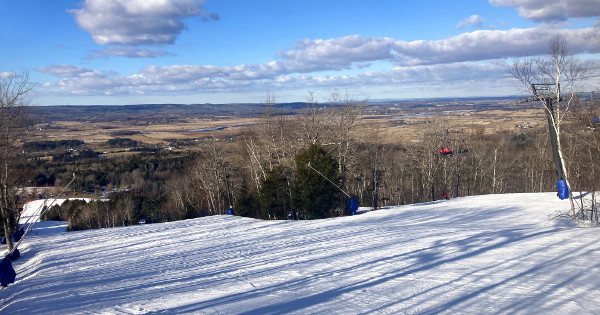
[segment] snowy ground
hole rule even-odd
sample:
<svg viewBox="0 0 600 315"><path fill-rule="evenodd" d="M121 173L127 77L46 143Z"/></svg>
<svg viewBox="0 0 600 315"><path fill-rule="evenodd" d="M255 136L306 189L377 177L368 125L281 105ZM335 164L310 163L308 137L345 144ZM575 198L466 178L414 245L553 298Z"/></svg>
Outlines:
<svg viewBox="0 0 600 315"><path fill-rule="evenodd" d="M101 313L114 314L169 314L188 313L211 314L305 314L314 313L345 314L533 314L600 314L600 229L573 226L566 220L547 219L557 210L567 211L569 202L557 200L555 193L477 196L380 210L355 216L313 221L264 221L232 216L218 216L168 223L77 232L47 233L64 229L64 224L53 228L43 224L29 235L20 248L22 257L13 263L17 274L16 282L0 292L0 313L27 314Z"/></svg>

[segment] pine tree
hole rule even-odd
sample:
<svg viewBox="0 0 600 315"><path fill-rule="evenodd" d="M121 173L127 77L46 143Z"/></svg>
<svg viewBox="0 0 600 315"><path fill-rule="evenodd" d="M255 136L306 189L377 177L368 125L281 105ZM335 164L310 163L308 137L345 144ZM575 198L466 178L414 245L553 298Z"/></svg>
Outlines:
<svg viewBox="0 0 600 315"><path fill-rule="evenodd" d="M235 203L234 208L236 215L247 217L258 218L258 219L262 218L260 204L255 192L250 191L246 182L247 181L243 181L240 191Z"/></svg>
<svg viewBox="0 0 600 315"><path fill-rule="evenodd" d="M286 219L291 208L290 205L290 201L288 183L283 167L276 167L267 173L267 177L263 183L259 193L259 199L261 207L268 217L274 219Z"/></svg>
<svg viewBox="0 0 600 315"><path fill-rule="evenodd" d="M335 183L339 182L338 166L336 160L329 156L325 150L318 144L313 144L307 150L302 152L296 156L296 182L293 190L294 194L293 203L294 207L304 214L306 218L313 219L324 218L328 216L330 210L336 207L339 193L339 190L326 179L323 176L326 177ZM308 163L314 168L323 174L322 176L308 167Z"/></svg>

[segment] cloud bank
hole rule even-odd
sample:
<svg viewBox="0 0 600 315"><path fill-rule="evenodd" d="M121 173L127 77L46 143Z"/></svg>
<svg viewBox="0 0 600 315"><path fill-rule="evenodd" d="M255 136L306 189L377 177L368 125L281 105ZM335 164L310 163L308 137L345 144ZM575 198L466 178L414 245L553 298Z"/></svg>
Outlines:
<svg viewBox="0 0 600 315"><path fill-rule="evenodd" d="M65 64L36 69L62 78L57 82L48 82L43 86L65 93L75 95L148 95L164 93L179 93L183 94L262 90L326 88L343 86L350 87L389 86L411 84L440 83L451 84L507 78L507 64L504 60L508 58L546 54L548 39L555 33L561 34L568 40L571 54L600 52L600 45L590 40L594 29L559 30L544 26L529 29L495 30L479 30L442 40L428 41L405 41L384 37L366 37L355 35L325 40L299 40L291 49L278 51L278 59L264 64L243 64L232 66L189 65L153 66L143 68L137 73L128 76ZM376 62L388 64L387 70L372 70L362 65ZM318 74L333 71L336 75Z"/></svg>

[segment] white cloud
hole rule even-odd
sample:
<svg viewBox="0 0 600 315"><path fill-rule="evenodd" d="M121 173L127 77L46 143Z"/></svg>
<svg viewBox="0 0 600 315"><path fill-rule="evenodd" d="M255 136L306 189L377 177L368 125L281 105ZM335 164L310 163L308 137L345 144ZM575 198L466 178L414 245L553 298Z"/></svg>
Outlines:
<svg viewBox="0 0 600 315"><path fill-rule="evenodd" d="M463 34L443 40L431 41L418 40L409 42L382 37L363 37L356 35L326 40L304 40L299 42L290 50L280 52L279 56L283 59L264 66L274 73L306 73L316 71L342 70L361 66L366 62L386 60L405 66L494 59L527 56L547 53L547 43L551 36L557 33L561 34L569 41L570 53L599 52L600 48L595 42L588 40L593 34L594 30L590 28L577 30L558 30L544 25L536 28L524 29L500 30L480 30Z"/></svg>
<svg viewBox="0 0 600 315"><path fill-rule="evenodd" d="M432 64L467 61L530 56L548 53L548 41L553 34L561 34L567 39L571 54L575 54L587 52L600 52L600 48L595 42L588 40L593 33L593 29L561 30L543 27L526 29L498 30L480 30L459 35L448 39L433 41L415 41L409 42L397 41L393 48L396 62L401 65L409 65Z"/></svg>
<svg viewBox="0 0 600 315"><path fill-rule="evenodd" d="M37 68L36 70L44 73L56 75L62 77L80 77L85 75L88 73L93 73L97 71L88 68L78 67L66 64L62 64L60 65L52 65L48 67L42 68Z"/></svg>
<svg viewBox="0 0 600 315"><path fill-rule="evenodd" d="M188 17L199 16L211 19L218 19L218 15L207 13L201 6L206 0L85 0L80 9L70 10L79 26L91 34L95 42L102 45L112 43L134 45L172 44L184 27L183 20Z"/></svg>
<svg viewBox="0 0 600 315"><path fill-rule="evenodd" d="M553 22L564 21L570 18L595 17L600 16L600 0L488 0L493 6L509 6L516 7L520 16L539 22Z"/></svg>
<svg viewBox="0 0 600 315"><path fill-rule="evenodd" d="M363 37L355 35L326 40L310 40L306 39L298 42L291 50L283 51L279 51L279 56L286 60L276 66L284 68L290 72L307 72L323 70L336 70L349 69L353 63L389 59L392 57L390 49L395 41L390 38L381 38Z"/></svg>
<svg viewBox="0 0 600 315"><path fill-rule="evenodd" d="M0 79L7 79L15 77L16 74L13 72L0 72Z"/></svg>
<svg viewBox="0 0 600 315"><path fill-rule="evenodd" d="M478 15L471 15L470 17L466 18L457 24L456 28L475 27L482 27L485 20Z"/></svg>
<svg viewBox="0 0 600 315"><path fill-rule="evenodd" d="M168 55L172 55L165 50L157 49L142 49L134 47L128 46L114 46L99 50L94 50L92 54L87 59L98 59L107 58L111 56L123 57L132 58L154 58Z"/></svg>

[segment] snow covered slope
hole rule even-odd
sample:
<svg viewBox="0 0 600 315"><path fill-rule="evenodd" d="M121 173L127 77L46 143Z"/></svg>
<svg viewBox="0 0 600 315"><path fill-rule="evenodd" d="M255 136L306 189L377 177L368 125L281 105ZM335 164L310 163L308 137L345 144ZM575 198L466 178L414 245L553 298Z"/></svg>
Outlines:
<svg viewBox="0 0 600 315"><path fill-rule="evenodd" d="M600 229L573 226L562 221L548 219L556 210L567 211L568 201L559 201L554 193L477 196L381 210L355 216L313 221L264 221L232 216L217 216L169 223L66 233L30 235L22 245L20 259L14 262L18 280L0 293L0 313L25 314L105 313L116 314L171 314L186 313L209 314L307 314L311 313L352 314L372 313L383 314L498 314L592 314L600 311Z"/></svg>

